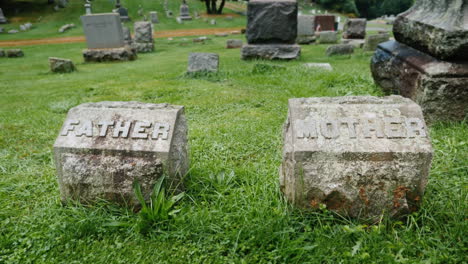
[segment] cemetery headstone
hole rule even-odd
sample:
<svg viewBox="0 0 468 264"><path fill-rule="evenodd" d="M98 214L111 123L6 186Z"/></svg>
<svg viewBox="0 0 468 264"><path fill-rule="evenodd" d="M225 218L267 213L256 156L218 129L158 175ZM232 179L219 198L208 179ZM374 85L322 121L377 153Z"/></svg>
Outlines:
<svg viewBox="0 0 468 264"><path fill-rule="evenodd" d="M364 39L366 34L366 30L367 20L365 19L348 19L344 25L343 34L343 38L346 39Z"/></svg>
<svg viewBox="0 0 468 264"><path fill-rule="evenodd" d="M9 49L7 50L6 51L6 56L9 58L16 58L23 57L24 55L23 51L20 49Z"/></svg>
<svg viewBox="0 0 468 264"><path fill-rule="evenodd" d="M248 44L243 46L241 52L242 59L276 59L289 60L299 58L301 50L299 45L295 44L297 35L297 18L298 6L296 0L252 0L248 2L247 13L247 25L246 36Z"/></svg>
<svg viewBox="0 0 468 264"><path fill-rule="evenodd" d="M59 28L58 32L61 33L67 32L66 31L71 29L75 27L75 24L66 24Z"/></svg>
<svg viewBox="0 0 468 264"><path fill-rule="evenodd" d="M327 56L344 55L348 55L354 53L354 45L348 44L339 44L335 45L332 45L327 48L326 53Z"/></svg>
<svg viewBox="0 0 468 264"><path fill-rule="evenodd" d="M218 71L219 63L219 55L214 53L190 53L188 61L188 66L187 73L209 72L216 72Z"/></svg>
<svg viewBox="0 0 468 264"><path fill-rule="evenodd" d="M341 39L341 44L348 44L352 45L356 48L363 48L365 41L364 39Z"/></svg>
<svg viewBox="0 0 468 264"><path fill-rule="evenodd" d="M228 40L227 40L226 44L226 48L229 49L241 48L243 44L242 40L236 39L230 39Z"/></svg>
<svg viewBox="0 0 468 264"><path fill-rule="evenodd" d="M103 14L94 14L81 16L84 32L86 37L87 49L83 51L83 55L86 62L118 61L127 61L136 59L136 51L132 48L128 46L125 46L122 26L119 14L113 13L105 13Z"/></svg>
<svg viewBox="0 0 468 264"><path fill-rule="evenodd" d="M5 57L6 56L6 52L2 49L0 49L0 57Z"/></svg>
<svg viewBox="0 0 468 264"><path fill-rule="evenodd" d="M140 4L137 12L137 13L139 17L142 17L144 13L144 10Z"/></svg>
<svg viewBox="0 0 468 264"><path fill-rule="evenodd" d="M84 6L85 8L85 14L87 15L91 15L92 13L92 9L90 0L86 0L86 2Z"/></svg>
<svg viewBox="0 0 468 264"><path fill-rule="evenodd" d="M49 64L51 72L58 73L69 73L75 71L76 69L72 61L68 59L65 59L53 57L49 57Z"/></svg>
<svg viewBox="0 0 468 264"><path fill-rule="evenodd" d="M318 36L318 40L320 44L332 44L337 43L338 39L338 36L336 31L322 31L316 33Z"/></svg>
<svg viewBox="0 0 468 264"><path fill-rule="evenodd" d="M307 68L310 68L319 69L327 71L331 71L333 70L332 66L328 63L306 63L303 65Z"/></svg>
<svg viewBox="0 0 468 264"><path fill-rule="evenodd" d="M54 6L54 11L58 12L59 10L60 12L60 7L57 5Z"/></svg>
<svg viewBox="0 0 468 264"><path fill-rule="evenodd" d="M183 0L183 1L180 7L180 11L179 18L182 20L192 20L192 17L190 16L189 7L186 2L185 0Z"/></svg>
<svg viewBox="0 0 468 264"><path fill-rule="evenodd" d="M224 32L222 33L216 33L215 36L218 37L226 37L230 34Z"/></svg>
<svg viewBox="0 0 468 264"><path fill-rule="evenodd" d="M216 25L216 20L215 19L211 19L210 22L211 25Z"/></svg>
<svg viewBox="0 0 468 264"><path fill-rule="evenodd" d="M393 31L396 41L392 40L379 44L371 62L371 71L375 81L387 93L396 93L412 99L421 106L428 122L439 121L464 121L468 116L468 56L468 23L466 23L468 16L468 5L460 5L460 1L442 1L420 0L415 2L414 6L406 12L397 16L393 27Z"/></svg>
<svg viewBox="0 0 468 264"><path fill-rule="evenodd" d="M379 44L384 42L389 41L390 35L387 33L380 33L382 34L371 35L367 36L364 45L363 50L366 51L375 51L377 47Z"/></svg>
<svg viewBox="0 0 468 264"><path fill-rule="evenodd" d="M101 199L133 205L138 203L133 191L132 184L136 179L141 186L144 195L147 200L157 179L166 175L169 185L169 191L183 189L182 179L188 170L187 124L184 112L184 107L166 104L152 104L136 102L99 102L97 103L86 103L73 108L68 113L67 117L54 145L54 155L61 197L62 201L77 200L86 203L92 203Z"/></svg>
<svg viewBox="0 0 468 264"><path fill-rule="evenodd" d="M126 22L131 20L130 19L128 12L128 9L122 6L120 2L120 0L116 0L116 4L115 7L116 7L113 11L113 12L118 13L122 22Z"/></svg>
<svg viewBox="0 0 468 264"><path fill-rule="evenodd" d="M280 183L281 189L289 201L302 208L320 208L323 203L327 209L356 218L378 220L382 214L398 217L417 210L421 203L430 169L433 151L421 108L411 100L400 96L391 96L382 98L367 96L348 97L297 98L289 100L289 110L283 132L284 144L282 165L280 171Z"/></svg>
<svg viewBox="0 0 468 264"><path fill-rule="evenodd" d="M152 11L148 14L150 14L150 17L151 23L156 24L160 23L159 22L158 15L156 11Z"/></svg>
<svg viewBox="0 0 468 264"><path fill-rule="evenodd" d="M333 15L315 15L314 18L314 24L316 28L316 31L334 31L338 30L335 28L335 16Z"/></svg>
<svg viewBox="0 0 468 264"><path fill-rule="evenodd" d="M139 53L145 53L154 51L154 42L152 34L153 34L152 30L152 26L150 22L135 22L134 27L134 46Z"/></svg>

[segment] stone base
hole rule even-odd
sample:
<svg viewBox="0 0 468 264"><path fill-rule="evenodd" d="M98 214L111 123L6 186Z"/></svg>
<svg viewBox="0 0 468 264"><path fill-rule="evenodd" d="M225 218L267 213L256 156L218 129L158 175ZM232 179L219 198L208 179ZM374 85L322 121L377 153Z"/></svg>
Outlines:
<svg viewBox="0 0 468 264"><path fill-rule="evenodd" d="M420 105L424 113L425 118L428 122L439 121L460 121L466 119L468 115L468 61L455 63L451 62L442 61L398 42L394 41L389 41L379 45L371 61L371 70L375 81L386 93L398 94L411 99Z"/></svg>
<svg viewBox="0 0 468 264"><path fill-rule="evenodd" d="M68 59L64 59L53 57L49 57L49 64L51 72L60 73L69 73L75 71L76 69L72 61Z"/></svg>
<svg viewBox="0 0 468 264"><path fill-rule="evenodd" d="M192 20L192 17L190 16L181 16L177 17L180 18L182 20Z"/></svg>
<svg viewBox="0 0 468 264"><path fill-rule="evenodd" d="M302 36L298 36L295 43L305 45L313 43L316 41L316 37L312 35L300 35Z"/></svg>
<svg viewBox="0 0 468 264"><path fill-rule="evenodd" d="M83 55L85 62L99 62L122 61L131 61L137 59L136 49L126 46L121 48L103 49L87 49L83 50Z"/></svg>
<svg viewBox="0 0 468 264"><path fill-rule="evenodd" d="M146 53L153 52L154 50L154 43L134 43L133 42L132 47L136 49L137 53Z"/></svg>
<svg viewBox="0 0 468 264"><path fill-rule="evenodd" d="M6 51L6 56L9 58L16 58L23 57L24 55L23 51L20 49L11 49Z"/></svg>
<svg viewBox="0 0 468 264"><path fill-rule="evenodd" d="M246 60L249 59L267 59L272 60L276 59L283 60L288 60L297 59L300 55L301 51L301 47L296 44L292 45L284 44L271 44L259 45L247 44L242 47L241 54L242 59Z"/></svg>
<svg viewBox="0 0 468 264"><path fill-rule="evenodd" d="M364 39L341 39L341 44L348 44L352 45L356 48L363 48L365 41Z"/></svg>

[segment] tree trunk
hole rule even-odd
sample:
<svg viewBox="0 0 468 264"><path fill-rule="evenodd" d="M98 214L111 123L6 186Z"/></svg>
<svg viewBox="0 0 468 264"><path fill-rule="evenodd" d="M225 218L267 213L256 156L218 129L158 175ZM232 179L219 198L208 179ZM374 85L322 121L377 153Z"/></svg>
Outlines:
<svg viewBox="0 0 468 264"><path fill-rule="evenodd" d="M211 11L210 4L210 0L204 0L206 6L207 14L211 14L212 12Z"/></svg>
<svg viewBox="0 0 468 264"><path fill-rule="evenodd" d="M222 0L222 1L217 11L217 14L222 14L222 10L223 10L225 4L225 0Z"/></svg>
<svg viewBox="0 0 468 264"><path fill-rule="evenodd" d="M216 5L216 1L218 0L211 0L211 11L212 13L210 14L216 14L216 9L217 11Z"/></svg>

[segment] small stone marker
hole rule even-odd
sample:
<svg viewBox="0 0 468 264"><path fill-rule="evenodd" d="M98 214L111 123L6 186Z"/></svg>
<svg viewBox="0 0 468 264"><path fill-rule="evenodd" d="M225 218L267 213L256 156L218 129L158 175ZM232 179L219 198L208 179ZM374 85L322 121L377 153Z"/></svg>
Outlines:
<svg viewBox="0 0 468 264"><path fill-rule="evenodd" d="M364 44L363 49L365 51L374 51L376 50L378 45L381 43L388 41L389 41L390 35L387 33L384 33L380 34L367 36Z"/></svg>
<svg viewBox="0 0 468 264"><path fill-rule="evenodd" d="M3 27L0 27L0 33L4 33L4 31L5 31Z"/></svg>
<svg viewBox="0 0 468 264"><path fill-rule="evenodd" d="M335 31L320 31L322 32L318 32L318 39L320 44L332 44L337 43L338 39L337 32Z"/></svg>
<svg viewBox="0 0 468 264"><path fill-rule="evenodd" d="M345 23L343 31L343 38L346 39L364 39L366 34L366 28L367 20L365 19L348 19Z"/></svg>
<svg viewBox="0 0 468 264"><path fill-rule="evenodd" d="M4 15L3 11L0 7L0 24L4 24L8 23L8 21Z"/></svg>
<svg viewBox="0 0 468 264"><path fill-rule="evenodd" d="M134 34L135 32L134 41L134 46L139 53L145 53L154 51L154 42L152 34L152 26L150 22L135 22L134 27Z"/></svg>
<svg viewBox="0 0 468 264"><path fill-rule="evenodd" d="M10 58L14 58L23 57L24 55L23 51L20 49L9 49L7 50L6 51L6 56Z"/></svg>
<svg viewBox="0 0 468 264"><path fill-rule="evenodd" d="M9 30L8 33L11 34L15 34L19 32L18 30L12 29L13 30Z"/></svg>
<svg viewBox="0 0 468 264"><path fill-rule="evenodd" d="M61 8L66 8L68 4L68 0L58 0L58 7Z"/></svg>
<svg viewBox="0 0 468 264"><path fill-rule="evenodd" d="M344 55L348 55L354 53L354 45L348 44L339 44L335 45L332 45L327 48L326 53L327 56Z"/></svg>
<svg viewBox="0 0 468 264"><path fill-rule="evenodd" d="M176 21L178 24L183 24L183 20L179 17L178 18L177 16Z"/></svg>
<svg viewBox="0 0 468 264"><path fill-rule="evenodd" d="M85 203L91 203L103 199L121 203L138 204L131 184L136 180L140 183L144 196L148 198L157 179L164 175L168 176L169 190L182 189L182 178L188 170L187 126L183 107L165 104L152 104L136 102L101 102L83 104L73 108L69 112L65 122L54 144L54 155L62 201L73 200L78 200Z"/></svg>
<svg viewBox="0 0 468 264"><path fill-rule="evenodd" d="M299 15L298 18L298 24L297 43L300 44L309 44L315 41L315 31L314 20L314 16L310 15Z"/></svg>
<svg viewBox="0 0 468 264"><path fill-rule="evenodd" d="M219 55L214 53L190 53L188 61L188 68L187 72L189 73L206 72L216 72L218 71L219 63Z"/></svg>
<svg viewBox="0 0 468 264"><path fill-rule="evenodd" d="M75 27L75 24L71 23L73 24L69 24L63 25L63 26L59 28L58 32L60 33L64 33L64 32L69 30Z"/></svg>
<svg viewBox="0 0 468 264"><path fill-rule="evenodd" d="M314 68L323 70L327 71L331 71L333 70L332 66L328 63L307 63L303 65L308 68Z"/></svg>
<svg viewBox="0 0 468 264"><path fill-rule="evenodd" d="M156 11L152 11L148 14L150 14L150 17L151 23L156 24L160 23L159 22L158 15Z"/></svg>
<svg viewBox="0 0 468 264"><path fill-rule="evenodd" d="M215 19L211 19L210 21L210 25L216 25L216 20Z"/></svg>
<svg viewBox="0 0 468 264"><path fill-rule="evenodd" d="M314 18L314 24L316 28L317 31L334 31L338 30L335 28L335 21L336 19L334 15L315 15Z"/></svg>
<svg viewBox="0 0 468 264"><path fill-rule="evenodd" d="M433 151L421 109L416 103L400 96L392 96L380 98L367 96L360 97L340 97L304 98L290 99L288 115L284 128L284 145L282 166L280 170L280 186L287 199L301 208L319 208L322 203L329 209L352 217L377 220L384 213L395 217L417 210L421 203L430 169Z"/></svg>
<svg viewBox="0 0 468 264"><path fill-rule="evenodd" d="M187 1L183 0L183 2L180 7L180 13L179 18L182 20L192 20L192 17L190 16L189 7L186 2Z"/></svg>
<svg viewBox="0 0 468 264"><path fill-rule="evenodd" d="M229 49L241 48L243 44L242 40L236 39L230 39L226 41L226 48Z"/></svg>
<svg viewBox="0 0 468 264"><path fill-rule="evenodd" d="M226 33L216 33L215 36L218 37L226 37L230 34Z"/></svg>
<svg viewBox="0 0 468 264"><path fill-rule="evenodd" d="M364 39L342 39L341 42L341 44L348 44L352 45L356 48L363 48L365 41Z"/></svg>
<svg viewBox="0 0 468 264"><path fill-rule="evenodd" d="M51 72L58 73L69 73L75 71L76 69L72 61L68 59L65 59L53 57L49 57L49 64Z"/></svg>
<svg viewBox="0 0 468 264"><path fill-rule="evenodd" d="M298 6L296 0L252 0L248 2L247 15L247 27L246 36L248 44L243 46L241 52L242 59L278 59L289 60L299 58L301 49L299 45L295 44L297 35L297 18Z"/></svg>
<svg viewBox="0 0 468 264"><path fill-rule="evenodd" d="M0 49L0 57L5 57L6 56L6 52L2 49Z"/></svg>
<svg viewBox="0 0 468 264"><path fill-rule="evenodd" d="M86 49L83 51L83 55L85 62L97 62L120 61L132 61L137 59L137 55L135 49L129 46L125 46L121 48L105 49Z"/></svg>

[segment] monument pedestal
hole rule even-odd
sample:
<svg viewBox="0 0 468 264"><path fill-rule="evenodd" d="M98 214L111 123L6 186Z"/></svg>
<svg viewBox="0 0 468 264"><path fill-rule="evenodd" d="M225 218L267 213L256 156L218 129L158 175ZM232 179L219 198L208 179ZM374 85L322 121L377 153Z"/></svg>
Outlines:
<svg viewBox="0 0 468 264"><path fill-rule="evenodd" d="M137 59L137 54L135 48L128 46L124 46L126 47L118 48L92 49L87 49L83 50L83 55L85 62L101 62L124 61L131 61Z"/></svg>
<svg viewBox="0 0 468 264"><path fill-rule="evenodd" d="M421 106L425 117L428 122L439 120L464 120L468 115L468 62L449 62L440 60L396 41L389 41L379 45L371 62L371 69L374 80L387 93L399 94L403 96L411 99Z"/></svg>
<svg viewBox="0 0 468 264"><path fill-rule="evenodd" d="M146 53L153 52L154 50L154 43L138 43L136 42L132 44L132 47L134 47L138 53Z"/></svg>
<svg viewBox="0 0 468 264"><path fill-rule="evenodd" d="M301 47L296 44L290 45L292 44L247 44L242 47L241 54L242 59L246 60L247 59L267 59L271 60L275 59L284 60L288 60L297 59L300 55L301 51Z"/></svg>

